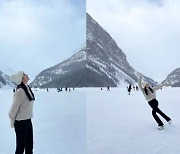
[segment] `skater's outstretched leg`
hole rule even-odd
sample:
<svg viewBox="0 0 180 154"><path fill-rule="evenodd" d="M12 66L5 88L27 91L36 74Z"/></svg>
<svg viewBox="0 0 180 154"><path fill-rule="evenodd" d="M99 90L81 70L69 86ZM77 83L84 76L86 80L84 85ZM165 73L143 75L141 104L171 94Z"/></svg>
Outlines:
<svg viewBox="0 0 180 154"><path fill-rule="evenodd" d="M157 113L158 113L168 122L172 120L158 108L157 109Z"/></svg>

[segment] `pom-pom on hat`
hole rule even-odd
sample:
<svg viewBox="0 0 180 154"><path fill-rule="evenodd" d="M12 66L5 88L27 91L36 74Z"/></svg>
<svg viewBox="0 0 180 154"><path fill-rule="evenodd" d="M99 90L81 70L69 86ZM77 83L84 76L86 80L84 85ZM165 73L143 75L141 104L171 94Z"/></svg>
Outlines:
<svg viewBox="0 0 180 154"><path fill-rule="evenodd" d="M10 80L14 82L18 85L22 82L22 78L24 73L23 71L20 71L16 73L11 75L9 78L10 78Z"/></svg>

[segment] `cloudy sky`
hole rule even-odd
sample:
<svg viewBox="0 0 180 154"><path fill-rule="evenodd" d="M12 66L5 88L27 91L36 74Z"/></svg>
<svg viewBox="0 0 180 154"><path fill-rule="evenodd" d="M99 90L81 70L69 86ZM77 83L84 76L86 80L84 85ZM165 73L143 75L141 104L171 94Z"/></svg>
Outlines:
<svg viewBox="0 0 180 154"><path fill-rule="evenodd" d="M86 34L85 15L85 0L19 0L1 0L0 3L0 70L1 70L8 74L21 70L24 70L30 77L32 80L42 70L57 64L68 58L73 55L74 52L76 52L85 45Z"/></svg>
<svg viewBox="0 0 180 154"><path fill-rule="evenodd" d="M138 71L145 75L150 77L159 82L165 79L167 75L175 69L180 67L180 61L179 63L180 55L180 0L87 0L87 12L114 38L118 45L123 51L126 54L128 62Z"/></svg>

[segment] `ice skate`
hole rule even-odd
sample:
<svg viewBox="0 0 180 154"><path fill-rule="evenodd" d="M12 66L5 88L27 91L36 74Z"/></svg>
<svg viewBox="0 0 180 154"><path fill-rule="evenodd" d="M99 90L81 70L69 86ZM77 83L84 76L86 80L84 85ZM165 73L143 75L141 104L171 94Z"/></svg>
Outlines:
<svg viewBox="0 0 180 154"><path fill-rule="evenodd" d="M168 122L170 126L172 124L172 120L170 120Z"/></svg>
<svg viewBox="0 0 180 154"><path fill-rule="evenodd" d="M164 129L164 126L158 126L158 128L156 129L160 130Z"/></svg>

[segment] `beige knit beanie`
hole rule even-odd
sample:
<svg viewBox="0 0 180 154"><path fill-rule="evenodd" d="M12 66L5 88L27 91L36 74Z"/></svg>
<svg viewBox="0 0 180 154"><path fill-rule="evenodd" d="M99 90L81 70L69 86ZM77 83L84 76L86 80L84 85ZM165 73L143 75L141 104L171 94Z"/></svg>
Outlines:
<svg viewBox="0 0 180 154"><path fill-rule="evenodd" d="M9 76L10 80L14 82L18 85L22 82L22 78L24 73L23 71L20 71L16 73Z"/></svg>

